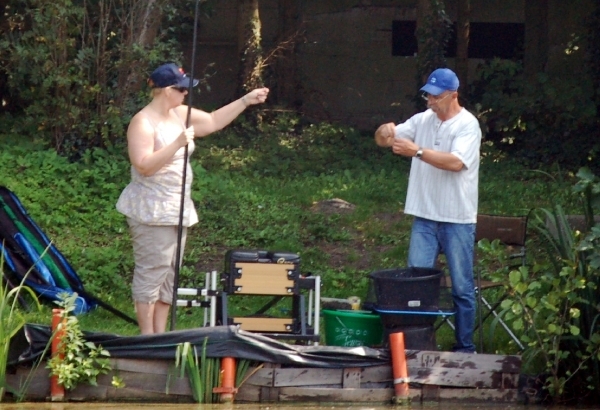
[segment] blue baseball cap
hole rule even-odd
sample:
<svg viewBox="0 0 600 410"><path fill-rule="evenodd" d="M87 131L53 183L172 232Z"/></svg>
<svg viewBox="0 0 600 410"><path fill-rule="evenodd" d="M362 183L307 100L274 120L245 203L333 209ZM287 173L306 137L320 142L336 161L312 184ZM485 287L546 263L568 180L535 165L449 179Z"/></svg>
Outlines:
<svg viewBox="0 0 600 410"><path fill-rule="evenodd" d="M459 80L456 74L451 70L447 68L440 68L433 71L429 76L427 82L420 90L428 93L432 95L436 96L446 91L454 91L458 90L459 86Z"/></svg>
<svg viewBox="0 0 600 410"><path fill-rule="evenodd" d="M173 63L166 63L155 69L150 76L149 83L152 88L164 88L172 86L188 88L192 79L185 74L182 68ZM198 85L198 79L193 79L193 86Z"/></svg>

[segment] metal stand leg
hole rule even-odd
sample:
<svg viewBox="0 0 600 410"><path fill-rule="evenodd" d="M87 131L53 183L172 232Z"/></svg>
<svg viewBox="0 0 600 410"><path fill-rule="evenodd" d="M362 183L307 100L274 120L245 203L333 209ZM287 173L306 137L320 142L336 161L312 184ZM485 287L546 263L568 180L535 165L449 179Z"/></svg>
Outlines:
<svg viewBox="0 0 600 410"><path fill-rule="evenodd" d="M493 310L491 305L484 297L480 297L482 302L491 312L498 320L501 325L510 336L513 340L518 345L521 350L525 349L523 345L519 340L517 337L510 329L503 320L499 317L498 312L497 314L495 310Z"/></svg>

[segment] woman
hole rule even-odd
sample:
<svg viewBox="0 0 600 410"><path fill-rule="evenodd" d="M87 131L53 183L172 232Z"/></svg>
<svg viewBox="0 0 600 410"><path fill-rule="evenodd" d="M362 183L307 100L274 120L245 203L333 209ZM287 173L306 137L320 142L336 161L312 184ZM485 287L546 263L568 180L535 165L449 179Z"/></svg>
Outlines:
<svg viewBox="0 0 600 410"><path fill-rule="evenodd" d="M188 108L183 102L191 81L176 64L169 63L160 66L152 73L148 82L152 88L152 100L133 117L127 131L128 149L131 165L131 182L123 191L117 203L117 210L126 216L133 244L135 264L132 289L138 323L142 334L161 333L165 331L172 301L180 209L185 146L188 145L188 155L194 151L194 138L206 136L225 127L249 106L266 101L269 90L265 88L255 89L237 100L211 113L195 109L191 110L189 127L185 127ZM192 171L188 160L187 165L183 218L182 251L186 236L186 228L199 221L191 198ZM199 81L194 79L192 85L196 86Z"/></svg>

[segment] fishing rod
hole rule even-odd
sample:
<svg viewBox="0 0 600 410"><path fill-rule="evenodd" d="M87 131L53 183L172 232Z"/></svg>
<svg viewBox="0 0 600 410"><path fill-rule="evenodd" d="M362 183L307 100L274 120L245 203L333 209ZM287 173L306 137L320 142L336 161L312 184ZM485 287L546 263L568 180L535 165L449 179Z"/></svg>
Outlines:
<svg viewBox="0 0 600 410"><path fill-rule="evenodd" d="M179 279L181 259L183 224L183 220L185 200L186 184L189 144L185 146L184 155L180 207L178 229L177 236L176 259L174 273L173 292L171 310L171 318L170 331L175 330L176 321L177 291L179 284ZM188 107L186 121L186 129L190 126L193 97L193 88L195 68L195 64L197 37L197 31L199 11L199 7L201 0L196 0L194 20L193 39L190 74L190 79L188 87L188 100L187 105Z"/></svg>

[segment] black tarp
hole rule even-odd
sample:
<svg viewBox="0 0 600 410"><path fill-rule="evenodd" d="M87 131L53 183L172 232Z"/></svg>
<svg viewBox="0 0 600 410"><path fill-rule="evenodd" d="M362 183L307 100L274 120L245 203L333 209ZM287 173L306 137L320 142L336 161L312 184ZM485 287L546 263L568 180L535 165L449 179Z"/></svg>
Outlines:
<svg viewBox="0 0 600 410"><path fill-rule="evenodd" d="M326 368L366 367L390 363L389 350L364 347L309 346L284 343L262 335L244 331L235 326L217 326L175 331L152 335L124 336L99 332L84 332L85 339L107 350L113 358L148 359L175 359L178 344L188 342L197 347L199 356L205 339L207 338L206 357L232 357L260 362L266 362L300 366ZM26 324L11 340L9 355L9 365L31 363L49 352L49 341L52 333L49 326Z"/></svg>

